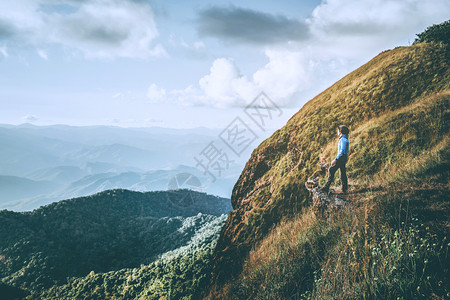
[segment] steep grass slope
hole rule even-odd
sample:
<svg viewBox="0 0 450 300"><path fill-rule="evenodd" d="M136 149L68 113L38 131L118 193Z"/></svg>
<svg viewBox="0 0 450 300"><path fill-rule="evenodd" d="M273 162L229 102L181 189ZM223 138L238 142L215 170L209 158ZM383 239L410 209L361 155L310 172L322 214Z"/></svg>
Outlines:
<svg viewBox="0 0 450 300"><path fill-rule="evenodd" d="M360 239L358 245L363 245L363 254L383 236L387 240L395 232L404 234L416 229L410 227L413 205L417 208L413 217L422 216L424 223L429 222L444 235L448 234L448 176L449 168L450 50L447 44L427 43L385 51L358 69L346 76L310 101L279 130L255 149L233 190L232 197L233 208L222 231L214 256L214 270L210 295L244 298L256 296L265 297L287 297L314 290L314 277L324 270L327 259L332 257L333 249L339 249L346 232L355 237L367 237L371 228L379 226L385 222L392 222L396 227L388 226L383 234L378 231L371 232L374 240ZM353 210L325 223L313 217L308 209L311 200L303 184L318 168L320 160L331 161L336 151L336 126L346 123L350 128L350 153L348 172L351 188L350 200L354 201ZM400 205L406 199L417 199L406 214ZM354 258L367 259L372 263L373 257L355 255ZM352 271L364 278L368 273ZM285 238L275 237L283 233L289 232ZM401 226L400 216L407 222ZM364 295L366 286L359 286ZM259 276L265 280L252 281ZM276 294L263 294L271 290ZM341 298L342 294L329 296ZM230 283L230 278L239 278ZM377 295L375 291L366 295ZM394 211L402 212L394 216ZM278 259L285 259L283 264Z"/></svg>

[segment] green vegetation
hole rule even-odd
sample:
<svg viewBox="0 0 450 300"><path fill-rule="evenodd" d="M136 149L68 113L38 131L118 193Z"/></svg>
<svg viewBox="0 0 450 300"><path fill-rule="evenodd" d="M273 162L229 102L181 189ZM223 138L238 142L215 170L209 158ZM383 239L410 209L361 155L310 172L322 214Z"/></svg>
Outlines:
<svg viewBox="0 0 450 300"><path fill-rule="evenodd" d="M162 259L147 265L143 265L139 268L127 269L97 274L92 271L89 275L83 278L76 279L65 285L53 287L39 295L40 299L149 299L198 299L200 292L207 282L207 275L210 271L210 260L213 249L214 243L203 246L202 248L184 252L168 259Z"/></svg>
<svg viewBox="0 0 450 300"><path fill-rule="evenodd" d="M424 32L417 34L417 38L415 39L414 44L421 43L427 43L432 42L450 44L450 20L448 20L442 23L433 25L428 27Z"/></svg>
<svg viewBox="0 0 450 300"><path fill-rule="evenodd" d="M156 268L158 281L170 283L169 279L171 272L180 272L176 262L185 262L184 268L191 265L199 270L207 265L209 247L215 242L226 218L226 214L231 208L228 199L186 190L142 193L123 190L110 190L92 196L62 201L43 207L32 212L18 213L0 210L0 279L4 286L0 288L11 293L29 293L32 299L47 289L57 290L57 286L83 281L83 293L91 293L97 289L90 277L76 281L76 278L82 278L91 273L106 273L104 280L108 281L112 274L126 274L130 268L138 268L140 274L163 264L164 268ZM188 284L189 280L201 280L193 270L184 277L174 281L178 284ZM80 292L76 290L61 294L65 296Z"/></svg>

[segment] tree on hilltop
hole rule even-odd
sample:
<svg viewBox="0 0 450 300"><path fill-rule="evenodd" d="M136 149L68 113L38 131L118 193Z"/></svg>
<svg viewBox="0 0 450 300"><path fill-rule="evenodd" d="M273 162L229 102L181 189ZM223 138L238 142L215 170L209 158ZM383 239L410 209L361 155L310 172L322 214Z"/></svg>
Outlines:
<svg viewBox="0 0 450 300"><path fill-rule="evenodd" d="M424 31L422 33L416 34L417 36L413 44L424 43L434 42L439 43L450 44L450 20L448 20L444 22L439 24L435 24L431 26L430 26Z"/></svg>

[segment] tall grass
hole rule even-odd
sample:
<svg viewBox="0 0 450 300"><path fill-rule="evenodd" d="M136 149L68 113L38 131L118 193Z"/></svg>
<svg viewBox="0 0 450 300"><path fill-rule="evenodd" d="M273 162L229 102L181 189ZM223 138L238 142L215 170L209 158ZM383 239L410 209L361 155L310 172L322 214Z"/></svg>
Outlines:
<svg viewBox="0 0 450 300"><path fill-rule="evenodd" d="M284 220L267 235L250 253L240 276L225 287L223 297L231 299L407 299L432 298L439 299L450 296L449 284L448 243L447 236L441 232L433 232L417 218L407 199L402 196L392 196L392 193L366 192L358 202L353 203L353 209L332 214L328 219L317 219L310 208L291 220Z"/></svg>
<svg viewBox="0 0 450 300"><path fill-rule="evenodd" d="M406 209L400 210L398 200L390 197L381 197L375 207L373 212L367 213L367 203L361 210L366 211L364 215L355 216L351 226L346 227L347 231L343 234L341 242L328 252L323 264L317 273L313 290L303 295L310 299L406 299L433 298L440 299L450 296L449 283L448 245L447 236L434 233L416 218L406 213ZM377 220L367 216L375 212L383 214ZM393 216L393 211L399 214ZM391 211L387 212L386 207Z"/></svg>
<svg viewBox="0 0 450 300"><path fill-rule="evenodd" d="M299 216L290 220L284 220L256 247L251 251L239 280L235 281L226 288L227 298L240 299L274 299L287 298L301 291L305 291L313 287L314 272L320 265L319 258L323 256L322 250L325 244L334 244L337 228L328 226L322 221L317 219L310 208Z"/></svg>

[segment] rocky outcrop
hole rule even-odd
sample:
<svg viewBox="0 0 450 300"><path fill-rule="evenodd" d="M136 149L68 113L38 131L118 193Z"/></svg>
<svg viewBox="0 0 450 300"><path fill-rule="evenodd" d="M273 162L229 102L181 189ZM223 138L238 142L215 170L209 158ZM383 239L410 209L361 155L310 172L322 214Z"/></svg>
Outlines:
<svg viewBox="0 0 450 300"><path fill-rule="evenodd" d="M327 218L330 213L337 211L349 205L349 202L345 199L347 195L341 194L337 194L334 189L330 188L328 192L325 192L320 189L318 184L320 179L320 175L326 175L327 168L327 164L323 162L320 162L320 169L315 172L305 183L305 187L310 193L312 197L312 201L313 209L317 217Z"/></svg>
<svg viewBox="0 0 450 300"><path fill-rule="evenodd" d="M326 218L329 214L349 206L349 202L345 199L344 200L345 195L341 194L337 194L335 190L330 188L328 192L321 191L318 185L318 177L308 180L305 184L306 189L311 193L312 197L313 210L317 217Z"/></svg>

